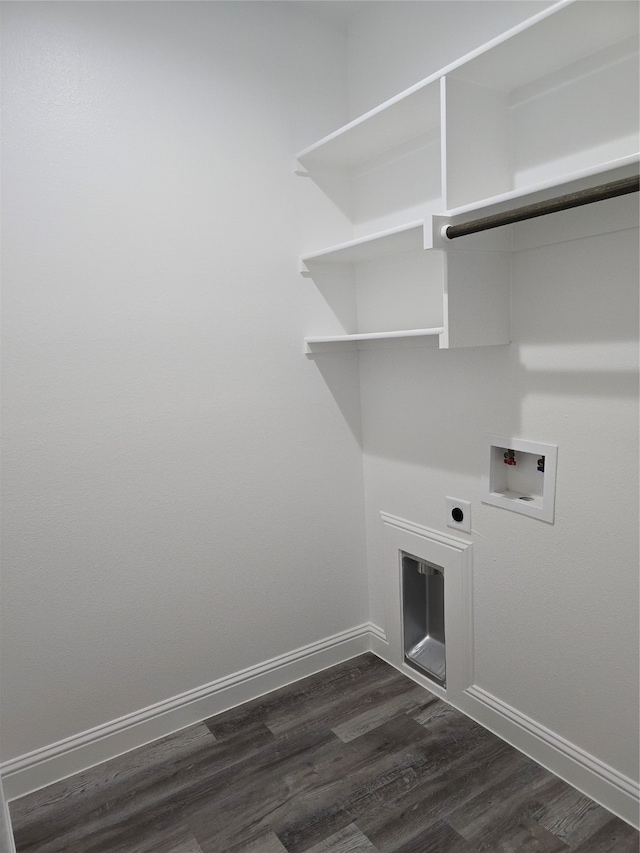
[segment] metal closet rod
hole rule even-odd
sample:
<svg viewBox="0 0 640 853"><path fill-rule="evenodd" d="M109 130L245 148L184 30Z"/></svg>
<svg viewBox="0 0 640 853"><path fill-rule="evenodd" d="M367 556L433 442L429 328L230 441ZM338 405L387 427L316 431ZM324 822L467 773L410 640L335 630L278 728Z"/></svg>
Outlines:
<svg viewBox="0 0 640 853"><path fill-rule="evenodd" d="M531 204L509 211L480 218L463 224L446 226L443 230L443 234L446 238L451 239L530 219L635 192L640 191L640 176L634 176L558 197L549 200Z"/></svg>

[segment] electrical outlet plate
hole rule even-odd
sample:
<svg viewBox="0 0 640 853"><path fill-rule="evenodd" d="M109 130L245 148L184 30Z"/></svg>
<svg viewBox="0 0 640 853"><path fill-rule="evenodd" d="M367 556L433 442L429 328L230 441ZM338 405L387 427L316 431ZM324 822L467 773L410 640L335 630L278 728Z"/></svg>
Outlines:
<svg viewBox="0 0 640 853"><path fill-rule="evenodd" d="M446 497L446 510L447 526L454 529L471 534L471 502L450 497ZM460 515L455 512L457 510L462 513L462 517L458 522L455 517Z"/></svg>

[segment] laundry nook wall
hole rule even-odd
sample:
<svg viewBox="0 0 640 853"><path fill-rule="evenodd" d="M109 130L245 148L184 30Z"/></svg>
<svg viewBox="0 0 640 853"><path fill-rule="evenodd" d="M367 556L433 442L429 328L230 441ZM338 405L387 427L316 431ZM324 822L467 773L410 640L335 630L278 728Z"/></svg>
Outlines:
<svg viewBox="0 0 640 853"><path fill-rule="evenodd" d="M638 209L631 196L517 225L488 244L473 242L424 259L425 216L445 215L446 190L462 206L475 203L485 176L466 128L475 82L459 75L450 87L458 164L447 176L413 172L416 162L442 168L440 80L414 92L429 123L388 161L366 132L359 138L371 155L347 185L341 169L321 168L317 185L305 172L317 141L551 5L537 2L359 2L340 15L338 3L221 2L205 3L7 3L3 10L5 145L3 156L3 396L2 761L11 795L43 769L65 776L86 745L121 750L161 734L155 724L186 725L198 709L209 714L369 648L616 810L618 795L638 806L638 434ZM482 469L488 435L558 447L553 523L483 502ZM426 659L432 679L410 664L422 651L403 643L401 554L442 574L445 658ZM486 172L525 182L532 173L527 128L541 109L550 117L549 94L581 91L594 66L589 55L564 68L562 39L553 39L558 68L518 88L520 162L515 176L493 157ZM352 349L309 352L303 337L321 337L324 322L368 327ZM624 43L598 47L598 81L624 76L636 49L625 32ZM381 339L383 323L416 321L413 298L426 318L418 344ZM637 4L580 0L572 13L619 19ZM486 87L481 101L503 131L513 100ZM388 243L396 247L409 284L393 278L395 301L387 293ZM388 231L375 258L360 256L371 221ZM449 495L469 506L470 530L450 528ZM626 167L633 136L622 129L613 146ZM562 172L547 144L559 126L548 124L543 169ZM608 122L591 122L589 151L592 160ZM417 210L417 222L398 228L398 211ZM415 195L418 187L434 205L426 215ZM422 287L423 276L440 284L436 296ZM468 292L448 278L463 270ZM322 248L351 241L343 255ZM471 162L477 183L465 179Z"/></svg>
<svg viewBox="0 0 640 853"><path fill-rule="evenodd" d="M396 622L388 623L388 570L380 512L440 531L447 531L446 496L453 495L471 502L472 533L454 533L473 544L473 661L475 686L550 732L620 773L623 787L638 779L637 717L638 699L638 509L637 431L638 239L637 196L629 196L513 226L509 302L511 341L510 345L446 351L432 347L359 350L371 620L390 631L389 643L399 649L401 638ZM482 503L482 473L487 433L533 440L558 447L554 524ZM435 71L428 63L433 32L401 18L394 22L394 38L386 38L381 13L352 37L356 48L350 55L351 104L374 107L376 86L380 102L394 94L370 70L370 57L382 44L392 67L419 70L414 81ZM457 29L451 19L445 44L455 43ZM606 623L606 640L592 628ZM621 494L630 512L619 513ZM419 39L423 52L406 47ZM413 82L404 78L397 91Z"/></svg>

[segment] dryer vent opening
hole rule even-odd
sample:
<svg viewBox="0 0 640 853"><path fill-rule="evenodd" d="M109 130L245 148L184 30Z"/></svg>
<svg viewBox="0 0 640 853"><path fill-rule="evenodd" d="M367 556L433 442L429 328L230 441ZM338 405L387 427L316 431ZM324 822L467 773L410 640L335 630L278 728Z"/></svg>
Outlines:
<svg viewBox="0 0 640 853"><path fill-rule="evenodd" d="M404 660L409 665L426 675L442 687L446 686L445 628L444 611L444 568L401 551L402 577L402 607Z"/></svg>

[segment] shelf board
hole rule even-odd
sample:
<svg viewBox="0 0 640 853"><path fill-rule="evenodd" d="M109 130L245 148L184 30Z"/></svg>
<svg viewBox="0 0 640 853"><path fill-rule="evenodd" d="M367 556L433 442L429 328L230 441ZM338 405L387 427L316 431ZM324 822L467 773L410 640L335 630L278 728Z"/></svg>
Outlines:
<svg viewBox="0 0 640 853"><path fill-rule="evenodd" d="M511 91L624 40L638 31L638 4L631 2L592 3L562 0L460 58L301 151L295 159L306 170L322 169L348 175L354 168L411 140L438 129L440 125L440 79L448 75L493 89Z"/></svg>
<svg viewBox="0 0 640 853"><path fill-rule="evenodd" d="M569 1L555 5L483 46L481 50L464 58L455 69L449 69L453 76L492 89L512 91L625 40L639 31L638 4L631 2L594 3Z"/></svg>
<svg viewBox="0 0 640 853"><path fill-rule="evenodd" d="M303 267L316 268L320 266L345 265L371 260L390 255L424 248L424 220L409 223L329 247L319 251L301 256L300 260Z"/></svg>
<svg viewBox="0 0 640 853"><path fill-rule="evenodd" d="M443 323L443 327L306 337L306 353L389 345L479 346L510 341L508 309L510 251L518 251L526 229L502 229L500 233L451 245L442 235L442 228L484 215L503 212L637 174L639 158L632 109L619 113L629 120L611 124L612 139L583 138L582 124L592 118L581 87L585 80L594 91L594 105L617 93L621 109L632 101L626 78L638 28L638 4L629 2L588 3L583 0L561 0L298 153L301 174L313 176L320 189L346 187L342 177L354 177L352 192L359 204L355 221L377 222L397 222L400 216L422 218L300 256L300 273L342 300L342 283L354 284L355 309L361 308L361 326L402 325L417 322L410 308L414 300L424 305L417 317ZM519 140L555 119L563 129L577 100L587 105L576 112L575 143L570 135L547 139L548 145L519 146ZM437 165L433 145L427 164L435 175L427 201L404 195L425 168L422 146L440 134ZM500 498L512 508L530 505L524 512L547 520L535 502L519 495ZM410 299L403 301L391 288L397 278L402 280ZM399 161L403 152L402 169L383 171L384 180L378 180L377 169ZM386 209L378 211L372 201L381 188ZM564 100L554 101L550 94L573 85ZM535 239L549 239L545 228L531 229ZM615 74L596 74L597 69L615 70ZM517 151L510 166L509 145ZM509 118L514 118L515 130L509 131Z"/></svg>
<svg viewBox="0 0 640 853"><path fill-rule="evenodd" d="M319 168L344 174L384 153L412 140L438 130L440 123L440 91L438 75L433 75L370 111L300 152L295 158L302 167L311 171Z"/></svg>
<svg viewBox="0 0 640 853"><path fill-rule="evenodd" d="M442 334L445 329L442 327L433 327L435 328L403 330L376 332L352 334L345 334L330 336L314 336L305 338L305 343L321 343L344 342L385 339L394 339L408 337L436 336Z"/></svg>
<svg viewBox="0 0 640 853"><path fill-rule="evenodd" d="M435 328L400 330L352 334L345 334L325 336L313 336L305 337L304 341L308 352L312 351L312 347L316 345L331 347L333 345L344 347L348 345L356 346L365 342L380 341L397 341L413 339L432 339L435 344L438 338L444 331L444 327L435 327Z"/></svg>

